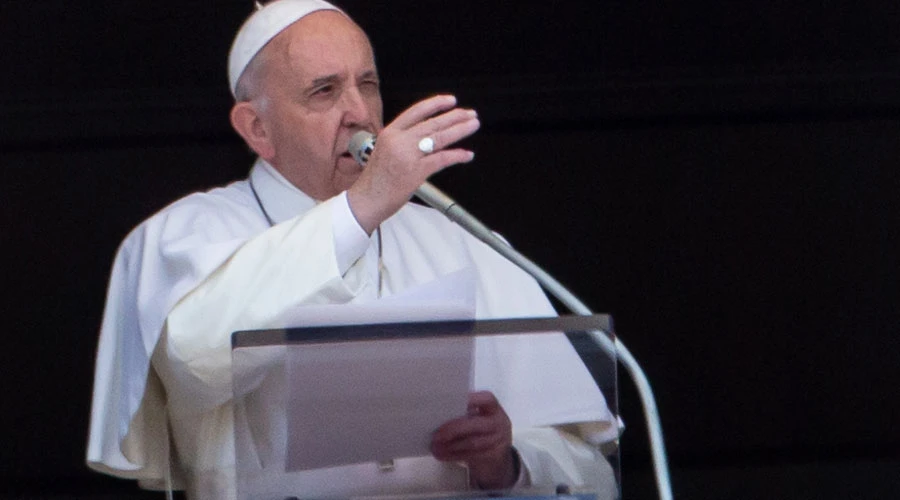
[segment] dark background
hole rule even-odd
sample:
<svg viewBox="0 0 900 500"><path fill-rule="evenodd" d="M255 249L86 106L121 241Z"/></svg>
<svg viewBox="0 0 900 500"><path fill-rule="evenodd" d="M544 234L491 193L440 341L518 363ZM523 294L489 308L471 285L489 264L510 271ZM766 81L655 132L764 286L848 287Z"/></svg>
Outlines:
<svg viewBox="0 0 900 500"><path fill-rule="evenodd" d="M371 35L378 56L388 119L422 95L448 90L479 111L484 126L473 142L477 162L436 175L436 183L569 287L595 311L612 313L620 336L642 364L654 386L666 437L677 498L896 498L900 489L900 357L897 260L900 219L900 6L896 0L647 2L643 1L547 2L345 1L341 3ZM113 1L32 0L0 2L0 247L3 258L3 330L0 427L0 498L162 498L161 494L139 495L131 484L89 472L83 462L94 354L109 268L118 243L133 226L178 196L244 176L253 160L226 122L230 102L224 67L230 40L252 5L249 0ZM628 426L621 445L625 499L654 498L648 445L634 385L621 377L621 408Z"/></svg>

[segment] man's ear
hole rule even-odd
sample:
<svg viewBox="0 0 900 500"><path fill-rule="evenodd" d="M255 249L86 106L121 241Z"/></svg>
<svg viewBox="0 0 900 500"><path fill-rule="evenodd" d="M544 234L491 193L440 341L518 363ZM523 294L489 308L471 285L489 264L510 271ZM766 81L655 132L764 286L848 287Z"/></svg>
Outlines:
<svg viewBox="0 0 900 500"><path fill-rule="evenodd" d="M239 135L243 138L250 148L266 161L271 161L274 156L274 147L272 143L271 136L268 132L256 107L253 103L246 101L242 101L234 104L230 113L230 120L233 127Z"/></svg>

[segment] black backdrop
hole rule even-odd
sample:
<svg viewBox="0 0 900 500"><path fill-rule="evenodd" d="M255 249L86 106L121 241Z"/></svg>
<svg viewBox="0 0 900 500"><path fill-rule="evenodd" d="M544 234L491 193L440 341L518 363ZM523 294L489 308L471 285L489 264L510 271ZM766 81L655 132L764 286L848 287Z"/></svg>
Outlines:
<svg viewBox="0 0 900 500"><path fill-rule="evenodd" d="M433 180L567 285L594 310L613 314L619 333L646 370L657 394L678 497L687 498L892 498L900 488L900 409L896 386L900 380L898 228L900 224L900 5L892 1L784 2L457 2L396 0L377 4L347 0L342 4L372 36L382 74L388 118L426 93L449 90L480 112L484 127L472 141L477 162L440 173ZM249 1L42 1L1 3L0 186L4 298L0 428L0 498L121 498L135 494L132 485L88 472L83 463L94 351L110 263L119 241L136 223L182 194L242 177L253 160L228 126L225 58L232 35L251 6ZM621 380L621 407L628 426L623 442L625 498L654 498L640 405L630 380Z"/></svg>

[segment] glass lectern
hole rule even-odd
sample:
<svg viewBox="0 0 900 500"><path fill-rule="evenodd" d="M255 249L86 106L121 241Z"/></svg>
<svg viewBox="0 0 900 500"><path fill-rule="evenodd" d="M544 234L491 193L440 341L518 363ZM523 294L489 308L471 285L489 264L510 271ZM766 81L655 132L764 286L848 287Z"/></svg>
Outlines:
<svg viewBox="0 0 900 500"><path fill-rule="evenodd" d="M617 379L614 340L608 315L524 319L445 321L309 327L235 332L232 339L236 481L238 500L266 500L348 498L383 498L572 497L604 500L619 497ZM509 416L522 472L514 489L484 492L474 486L463 464L438 462L430 454L431 434L443 423L472 413L468 400L471 391L491 391ZM556 460L548 458L571 452L581 458Z"/></svg>

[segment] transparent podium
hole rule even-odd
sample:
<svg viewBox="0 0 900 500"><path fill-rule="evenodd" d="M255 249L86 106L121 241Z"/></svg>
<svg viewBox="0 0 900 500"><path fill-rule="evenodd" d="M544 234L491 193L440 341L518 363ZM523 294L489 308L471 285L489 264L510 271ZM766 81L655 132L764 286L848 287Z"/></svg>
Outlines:
<svg viewBox="0 0 900 500"><path fill-rule="evenodd" d="M350 498L395 498L560 497L603 500L619 498L617 376L610 317L605 315L525 319L444 321L310 327L235 332L232 338L236 482L238 500L268 500ZM479 490L462 463L438 461L430 455L432 435L442 424L459 419L478 419L485 408L471 405L470 392L490 391L511 420L519 479L514 487L500 491Z"/></svg>

